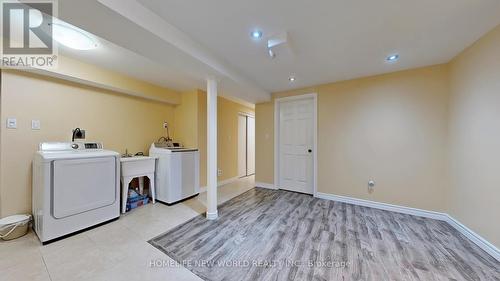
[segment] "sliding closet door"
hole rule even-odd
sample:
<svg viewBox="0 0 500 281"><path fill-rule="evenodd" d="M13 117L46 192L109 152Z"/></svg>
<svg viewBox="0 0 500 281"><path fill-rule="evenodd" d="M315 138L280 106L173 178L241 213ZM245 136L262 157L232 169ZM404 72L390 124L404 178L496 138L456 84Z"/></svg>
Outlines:
<svg viewBox="0 0 500 281"><path fill-rule="evenodd" d="M251 175L255 174L255 118L248 116L247 119L247 175Z"/></svg>
<svg viewBox="0 0 500 281"><path fill-rule="evenodd" d="M247 121L246 116L242 115L238 115L238 177L245 177L247 174L247 157L246 155L247 151L246 145L247 147Z"/></svg>

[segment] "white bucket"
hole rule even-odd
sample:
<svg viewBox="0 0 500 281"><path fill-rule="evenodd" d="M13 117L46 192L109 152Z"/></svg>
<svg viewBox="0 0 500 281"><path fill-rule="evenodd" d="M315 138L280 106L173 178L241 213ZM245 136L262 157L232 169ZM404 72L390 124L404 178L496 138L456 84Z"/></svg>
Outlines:
<svg viewBox="0 0 500 281"><path fill-rule="evenodd" d="M0 238L4 240L10 240L15 239L24 235L28 232L28 227L31 220L31 215L15 215L7 217L0 219Z"/></svg>

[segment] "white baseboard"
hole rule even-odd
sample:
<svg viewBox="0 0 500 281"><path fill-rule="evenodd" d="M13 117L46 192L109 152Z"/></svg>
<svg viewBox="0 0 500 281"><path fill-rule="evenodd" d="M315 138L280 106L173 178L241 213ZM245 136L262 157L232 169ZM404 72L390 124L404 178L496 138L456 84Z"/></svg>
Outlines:
<svg viewBox="0 0 500 281"><path fill-rule="evenodd" d="M374 208L384 210L401 213L444 221L445 221L470 240L497 260L500 261L500 250L495 246L448 214L439 212L425 210L402 206L355 198L324 193L317 192L316 197L318 198L340 202L356 205Z"/></svg>
<svg viewBox="0 0 500 281"><path fill-rule="evenodd" d="M209 220L214 220L218 218L218 212L216 211L213 213L208 213L207 211L206 216L206 218Z"/></svg>
<svg viewBox="0 0 500 281"><path fill-rule="evenodd" d="M233 177L225 180L219 181L218 182L217 186L220 187L227 184L237 181L240 178L238 177ZM200 187L200 191L198 192L202 193L207 191L207 186L202 186L204 187Z"/></svg>
<svg viewBox="0 0 500 281"><path fill-rule="evenodd" d="M446 221L448 216L444 213L437 212L408 207L390 204L373 201L349 197L317 192L317 196L316 197L324 199L346 203L362 206L385 210L390 211L412 215L435 219L438 220Z"/></svg>
<svg viewBox="0 0 500 281"><path fill-rule="evenodd" d="M258 187L270 189L274 189L274 190L276 189L274 185L274 184L267 183L261 182L255 182L255 186Z"/></svg>
<svg viewBox="0 0 500 281"><path fill-rule="evenodd" d="M454 218L447 214L448 219L447 220L448 223L465 236L475 244L492 256L498 261L500 261L500 250L496 246L492 244L482 237L464 225Z"/></svg>

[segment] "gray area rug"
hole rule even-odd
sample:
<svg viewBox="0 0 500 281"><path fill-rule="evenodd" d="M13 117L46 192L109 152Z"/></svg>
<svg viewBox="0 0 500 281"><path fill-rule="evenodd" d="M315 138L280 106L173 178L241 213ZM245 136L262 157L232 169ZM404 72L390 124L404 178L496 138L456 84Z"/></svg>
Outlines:
<svg viewBox="0 0 500 281"><path fill-rule="evenodd" d="M315 198L311 196L278 190L255 188L219 206L219 218L211 222L201 215L149 241L154 246L205 280L397 280L500 280L500 263L479 248L445 222Z"/></svg>

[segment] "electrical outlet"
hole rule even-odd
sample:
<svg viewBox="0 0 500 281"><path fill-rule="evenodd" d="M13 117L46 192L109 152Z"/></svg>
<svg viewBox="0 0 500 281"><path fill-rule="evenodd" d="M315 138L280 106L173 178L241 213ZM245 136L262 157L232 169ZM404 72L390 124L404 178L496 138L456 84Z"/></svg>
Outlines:
<svg viewBox="0 0 500 281"><path fill-rule="evenodd" d="M8 118L7 121L7 128L12 129L16 129L17 127L17 119L15 118Z"/></svg>
<svg viewBox="0 0 500 281"><path fill-rule="evenodd" d="M168 128L168 123L165 121L163 124L163 128L165 129Z"/></svg>
<svg viewBox="0 0 500 281"><path fill-rule="evenodd" d="M218 169L217 174L218 176L222 176L222 170L220 169Z"/></svg>
<svg viewBox="0 0 500 281"><path fill-rule="evenodd" d="M74 138L75 139L85 139L85 130L81 129L80 130L79 132L75 133ZM74 130L73 131L74 133Z"/></svg>
<svg viewBox="0 0 500 281"><path fill-rule="evenodd" d="M41 125L40 120L32 120L31 122L31 126L32 130L39 130L41 129Z"/></svg>
<svg viewBox="0 0 500 281"><path fill-rule="evenodd" d="M369 180L368 183L368 192L371 193L373 192L376 184L374 180Z"/></svg>

